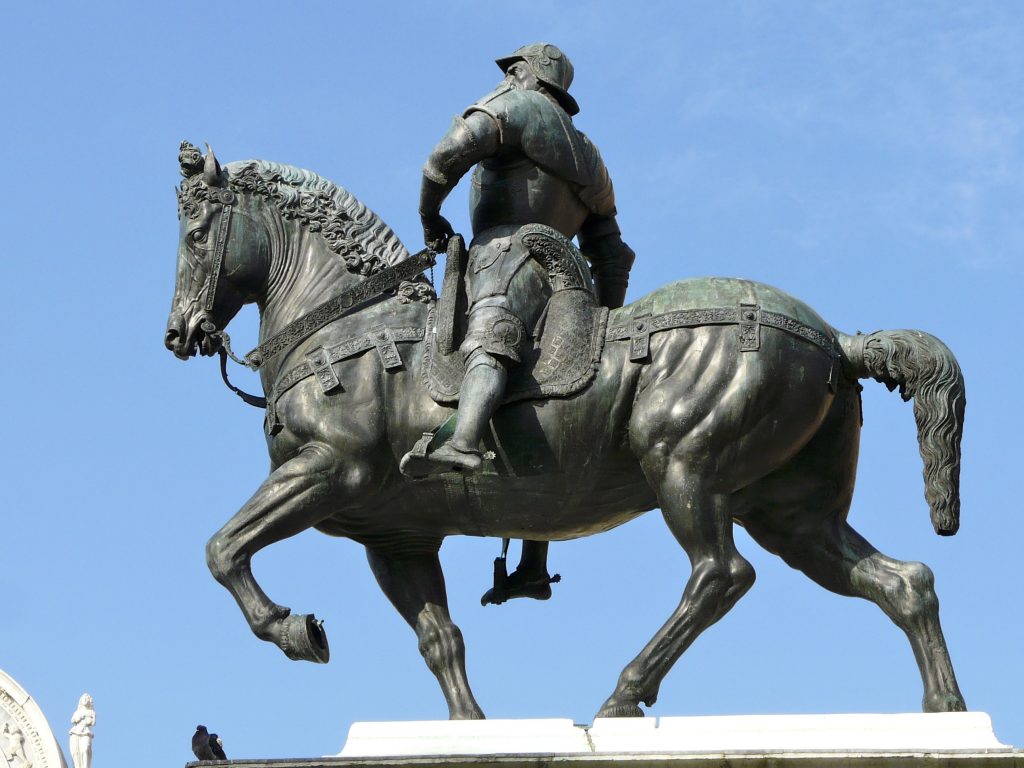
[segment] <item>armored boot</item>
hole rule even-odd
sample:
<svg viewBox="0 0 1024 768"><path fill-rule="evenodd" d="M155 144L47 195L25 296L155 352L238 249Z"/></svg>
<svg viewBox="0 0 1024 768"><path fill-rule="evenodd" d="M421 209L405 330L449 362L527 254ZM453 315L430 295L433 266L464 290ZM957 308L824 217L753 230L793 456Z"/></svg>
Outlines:
<svg viewBox="0 0 1024 768"><path fill-rule="evenodd" d="M561 578L559 574L549 575L547 565L548 542L524 540L519 564L513 574L505 575L504 566L505 553L502 554L500 568L496 562L494 586L485 592L481 599L481 605L493 604L499 605L510 599L526 597L539 600L549 600L552 593L550 584L559 582Z"/></svg>
<svg viewBox="0 0 1024 768"><path fill-rule="evenodd" d="M470 357L467 363L467 372L462 383L456 428L453 436L436 449L418 457L411 451L404 456L399 469L408 476L419 477L453 471L474 472L480 468L483 458L479 445L490 419L503 397L508 377L506 365L482 349L478 349Z"/></svg>

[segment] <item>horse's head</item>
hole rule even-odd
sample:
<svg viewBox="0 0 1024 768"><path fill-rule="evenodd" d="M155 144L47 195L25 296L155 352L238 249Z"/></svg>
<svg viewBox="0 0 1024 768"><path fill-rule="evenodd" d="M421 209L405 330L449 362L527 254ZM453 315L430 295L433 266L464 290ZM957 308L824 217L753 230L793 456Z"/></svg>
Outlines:
<svg viewBox="0 0 1024 768"><path fill-rule="evenodd" d="M178 191L178 208L180 227L175 288L164 345L179 358L186 359L196 354L213 355L221 342L215 332L225 327L244 304L256 300L265 285L270 262L270 239L255 207L263 204L257 197L230 188L227 174L209 147L205 159L196 146L182 141L179 161L184 179Z"/></svg>

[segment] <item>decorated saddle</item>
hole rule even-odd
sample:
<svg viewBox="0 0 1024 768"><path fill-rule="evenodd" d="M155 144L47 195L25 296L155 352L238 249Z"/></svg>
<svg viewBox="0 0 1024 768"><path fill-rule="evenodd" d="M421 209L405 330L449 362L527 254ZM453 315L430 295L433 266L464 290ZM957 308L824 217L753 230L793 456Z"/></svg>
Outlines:
<svg viewBox="0 0 1024 768"><path fill-rule="evenodd" d="M530 257L539 260L551 279L553 291L539 322L524 345L521 361L511 368L504 402L569 396L583 390L594 378L604 346L609 309L598 306L587 262L576 248L544 225L529 225L518 230L518 235L529 250ZM436 402L446 405L457 403L466 368L459 344L466 330L465 248L460 236L450 240L441 298L429 314L425 335L427 354L424 377L425 388Z"/></svg>

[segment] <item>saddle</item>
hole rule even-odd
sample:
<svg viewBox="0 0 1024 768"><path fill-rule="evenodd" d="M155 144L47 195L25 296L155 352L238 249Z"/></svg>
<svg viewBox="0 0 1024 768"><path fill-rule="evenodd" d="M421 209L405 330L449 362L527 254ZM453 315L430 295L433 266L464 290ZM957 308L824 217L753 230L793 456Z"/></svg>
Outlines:
<svg viewBox="0 0 1024 768"><path fill-rule="evenodd" d="M604 346L609 309L598 305L589 279L572 280L572 275L589 276L589 267L575 248L566 248L548 234L547 227L536 225L519 231L531 248L531 257L542 261L556 289L518 364L511 369L503 403L570 396L585 389L595 376ZM458 348L467 326L466 303L463 279L466 255L462 237L456 236L450 239L441 298L428 314L425 336L427 346L424 385L431 398L441 405L457 404L466 365Z"/></svg>

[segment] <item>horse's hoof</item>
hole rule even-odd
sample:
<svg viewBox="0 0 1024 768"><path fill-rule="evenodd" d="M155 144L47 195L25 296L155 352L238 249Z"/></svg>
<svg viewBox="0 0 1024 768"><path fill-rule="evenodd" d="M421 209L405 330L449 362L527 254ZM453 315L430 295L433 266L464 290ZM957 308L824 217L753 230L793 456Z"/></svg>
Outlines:
<svg viewBox="0 0 1024 768"><path fill-rule="evenodd" d="M938 694L926 697L923 702L923 711L928 713L947 712L962 712L967 710L965 702L961 695L948 693L946 694Z"/></svg>
<svg viewBox="0 0 1024 768"><path fill-rule="evenodd" d="M455 712L450 712L449 716L449 720L482 720L487 719L481 709L475 706L476 707L466 710L462 710Z"/></svg>
<svg viewBox="0 0 1024 768"><path fill-rule="evenodd" d="M292 660L303 660L319 663L327 663L330 655L329 646L326 634L323 628L323 622L316 619L314 615L289 615L282 620L282 629L280 646L283 652Z"/></svg>
<svg viewBox="0 0 1024 768"><path fill-rule="evenodd" d="M605 718L644 717L645 713L637 704L612 704L606 703L595 716L595 718Z"/></svg>

